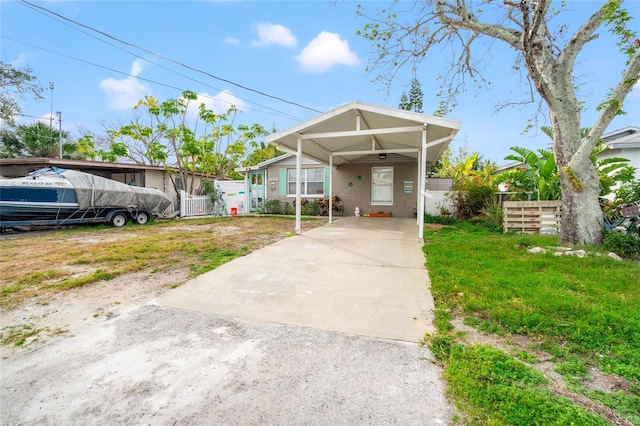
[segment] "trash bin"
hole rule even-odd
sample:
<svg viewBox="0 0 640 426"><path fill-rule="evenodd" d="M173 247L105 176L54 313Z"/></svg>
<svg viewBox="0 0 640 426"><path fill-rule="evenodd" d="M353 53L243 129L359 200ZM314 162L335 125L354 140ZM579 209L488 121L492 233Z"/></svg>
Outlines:
<svg viewBox="0 0 640 426"><path fill-rule="evenodd" d="M236 216L237 214L237 208L233 207L231 209L231 214L232 216Z"/></svg>

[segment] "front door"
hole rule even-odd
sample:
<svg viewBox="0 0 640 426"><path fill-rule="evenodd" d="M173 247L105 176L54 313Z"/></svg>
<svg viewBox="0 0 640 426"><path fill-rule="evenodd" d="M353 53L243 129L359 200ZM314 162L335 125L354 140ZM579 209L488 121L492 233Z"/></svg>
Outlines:
<svg viewBox="0 0 640 426"><path fill-rule="evenodd" d="M257 170L255 171L250 171L249 176L249 192L250 204L249 209L251 212L263 209L264 204L265 182L265 170Z"/></svg>

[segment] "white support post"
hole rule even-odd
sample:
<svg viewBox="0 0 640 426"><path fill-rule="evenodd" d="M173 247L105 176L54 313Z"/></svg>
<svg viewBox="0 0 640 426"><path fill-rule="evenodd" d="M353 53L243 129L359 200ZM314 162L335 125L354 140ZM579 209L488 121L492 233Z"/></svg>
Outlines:
<svg viewBox="0 0 640 426"><path fill-rule="evenodd" d="M297 143L296 168L296 216L295 231L297 235L301 235L301 167L302 145L302 139L298 136Z"/></svg>
<svg viewBox="0 0 640 426"><path fill-rule="evenodd" d="M419 221L418 225L419 229L419 240L423 240L424 226L425 195L426 172L427 154L427 125L425 122L422 132L421 154L419 191L420 191L420 204L418 212L418 217Z"/></svg>
<svg viewBox="0 0 640 426"><path fill-rule="evenodd" d="M419 182L420 182L422 158L422 149L419 149L417 153L417 170L416 185L414 185L414 189L416 194L416 225L420 225L420 216L418 212L420 211L420 206L422 202L423 197L420 188Z"/></svg>
<svg viewBox="0 0 640 426"><path fill-rule="evenodd" d="M333 181L332 177L333 173L333 154L330 154L329 161L329 197L328 208L329 222L331 225L332 221L332 210L333 206L332 193L333 195L332 187Z"/></svg>
<svg viewBox="0 0 640 426"><path fill-rule="evenodd" d="M180 215L181 217L185 217L187 213L186 210L186 193L184 190L180 190Z"/></svg>

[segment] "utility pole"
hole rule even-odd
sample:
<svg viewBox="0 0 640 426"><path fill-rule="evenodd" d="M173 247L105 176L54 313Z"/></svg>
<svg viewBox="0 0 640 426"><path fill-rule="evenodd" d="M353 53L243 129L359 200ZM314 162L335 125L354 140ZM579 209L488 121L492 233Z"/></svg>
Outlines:
<svg viewBox="0 0 640 426"><path fill-rule="evenodd" d="M50 110L50 147L52 144L52 133L53 113L53 94L54 84L53 82L49 82L50 94L51 109Z"/></svg>
<svg viewBox="0 0 640 426"><path fill-rule="evenodd" d="M59 141L59 158L62 159L62 112L57 110L56 114L59 124L59 133L58 137Z"/></svg>

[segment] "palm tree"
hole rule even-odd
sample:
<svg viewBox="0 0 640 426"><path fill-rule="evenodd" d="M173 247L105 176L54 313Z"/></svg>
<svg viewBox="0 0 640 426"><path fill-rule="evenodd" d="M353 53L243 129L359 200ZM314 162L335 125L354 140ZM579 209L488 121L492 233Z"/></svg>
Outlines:
<svg viewBox="0 0 640 426"><path fill-rule="evenodd" d="M16 130L16 134L21 142L21 146L24 156L29 157L34 157L53 158L59 156L60 144L61 139L68 137L68 133L64 131L60 132L59 130L53 129L41 122L36 122L30 125L19 125Z"/></svg>

